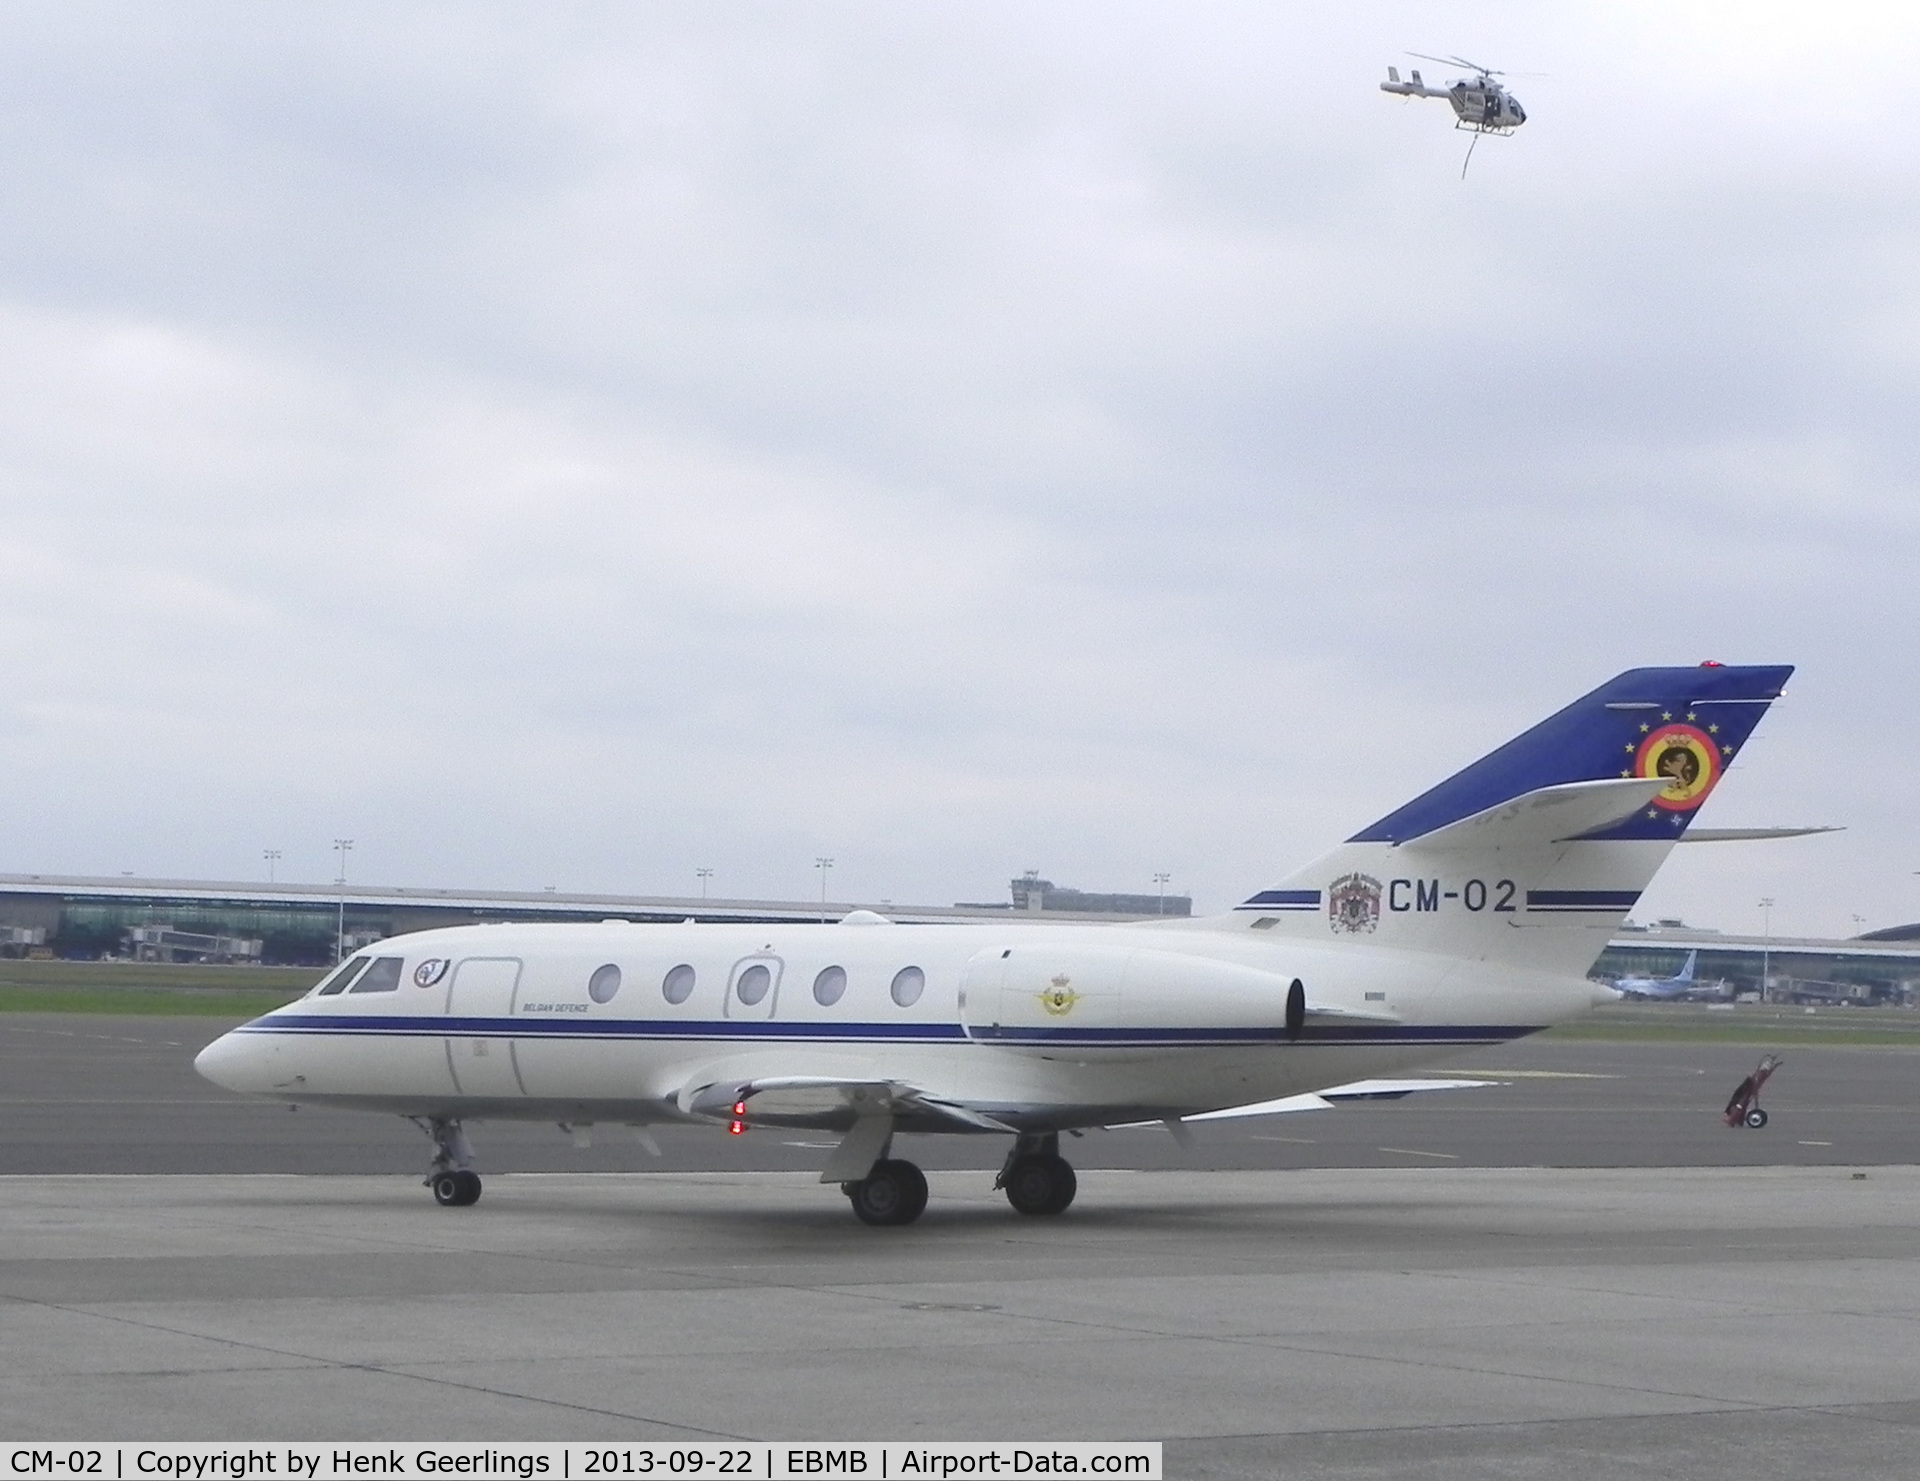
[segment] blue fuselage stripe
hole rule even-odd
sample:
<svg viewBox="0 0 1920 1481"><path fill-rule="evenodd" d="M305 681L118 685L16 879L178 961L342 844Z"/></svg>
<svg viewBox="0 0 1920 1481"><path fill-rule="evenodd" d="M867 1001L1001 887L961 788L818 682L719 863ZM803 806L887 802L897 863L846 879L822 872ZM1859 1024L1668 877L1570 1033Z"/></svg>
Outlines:
<svg viewBox="0 0 1920 1481"><path fill-rule="evenodd" d="M1238 908L1265 908L1317 910L1321 901L1321 892L1317 889L1275 889L1261 892L1250 898Z"/></svg>
<svg viewBox="0 0 1920 1481"><path fill-rule="evenodd" d="M1614 908L1629 909L1638 901L1640 892L1633 890L1543 890L1528 890L1526 897L1528 908Z"/></svg>
<svg viewBox="0 0 1920 1481"><path fill-rule="evenodd" d="M1280 1025L1214 1028L1045 1026L1025 1027L976 1026L970 1035L960 1024L794 1023L693 1020L572 1020L324 1014L270 1016L242 1026L243 1033L357 1037L433 1037L539 1039L608 1042L669 1042L693 1040L841 1044L955 1044L972 1040L1003 1044L1163 1047L1237 1045L1285 1042L1284 1029ZM1487 1025L1306 1025L1300 1042L1382 1045L1498 1042L1535 1032L1539 1026Z"/></svg>

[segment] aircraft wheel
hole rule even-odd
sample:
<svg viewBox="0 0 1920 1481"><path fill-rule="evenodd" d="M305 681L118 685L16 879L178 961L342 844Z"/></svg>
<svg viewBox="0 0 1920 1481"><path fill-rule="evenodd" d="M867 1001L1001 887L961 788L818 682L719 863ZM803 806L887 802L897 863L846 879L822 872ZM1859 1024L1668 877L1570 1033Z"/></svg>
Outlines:
<svg viewBox="0 0 1920 1481"><path fill-rule="evenodd" d="M1077 1178L1070 1164L1056 1155L1030 1154L1016 1160L1005 1177L1004 1188L1009 1202L1016 1211L1028 1215L1058 1215L1071 1204L1077 1191Z"/></svg>
<svg viewBox="0 0 1920 1481"><path fill-rule="evenodd" d="M1748 1111L1744 1119L1745 1125L1751 1129L1762 1129L1768 1124L1768 1114L1763 1108L1755 1107Z"/></svg>
<svg viewBox="0 0 1920 1481"><path fill-rule="evenodd" d="M866 1178L847 1185L853 1210L862 1222L877 1227L909 1224L920 1216L929 1200L925 1177L914 1164L899 1159L888 1159L877 1163Z"/></svg>
<svg viewBox="0 0 1920 1481"><path fill-rule="evenodd" d="M437 1202L443 1206L460 1207L469 1206L477 1202L481 1194L482 1184L478 1175L469 1170L456 1170L448 1169L435 1172L429 1180L429 1186Z"/></svg>

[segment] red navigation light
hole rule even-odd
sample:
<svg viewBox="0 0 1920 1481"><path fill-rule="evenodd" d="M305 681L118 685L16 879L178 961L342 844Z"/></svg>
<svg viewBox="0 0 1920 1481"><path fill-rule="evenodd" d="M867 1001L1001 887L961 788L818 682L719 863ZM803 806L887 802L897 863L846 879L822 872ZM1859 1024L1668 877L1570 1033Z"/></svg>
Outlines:
<svg viewBox="0 0 1920 1481"><path fill-rule="evenodd" d="M1725 666L1722 662L1715 660L1706 660L1701 662L1699 666L1703 668L1719 668Z"/></svg>

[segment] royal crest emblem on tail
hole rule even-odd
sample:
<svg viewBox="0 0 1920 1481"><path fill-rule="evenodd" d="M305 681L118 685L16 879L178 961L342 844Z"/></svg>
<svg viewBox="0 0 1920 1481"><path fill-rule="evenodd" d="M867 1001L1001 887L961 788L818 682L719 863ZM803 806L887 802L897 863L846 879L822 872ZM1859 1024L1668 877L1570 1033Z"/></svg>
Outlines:
<svg viewBox="0 0 1920 1481"><path fill-rule="evenodd" d="M1367 874L1354 872L1332 881L1328 895L1330 925L1335 932L1352 934L1371 933L1378 926L1383 888L1381 881Z"/></svg>

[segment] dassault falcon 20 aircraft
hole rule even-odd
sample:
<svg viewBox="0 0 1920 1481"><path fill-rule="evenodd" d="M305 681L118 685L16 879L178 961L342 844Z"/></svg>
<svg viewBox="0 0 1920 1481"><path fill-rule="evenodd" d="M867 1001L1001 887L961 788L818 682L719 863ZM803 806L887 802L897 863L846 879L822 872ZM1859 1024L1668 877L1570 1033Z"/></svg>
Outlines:
<svg viewBox="0 0 1920 1481"><path fill-rule="evenodd" d="M428 1183L441 1204L471 1205L481 1192L463 1122L506 1118L582 1125L678 1122L805 1128L839 1134L823 1171L867 1224L909 1224L926 1206L926 1178L890 1147L896 1131L1009 1135L1012 1145L997 1182L1021 1214L1059 1214L1074 1198L1075 1173L1058 1152L1062 1130L1161 1120L1179 1137L1186 1118L1280 1109L1468 1047L1510 1040L1586 1012L1593 992L1584 975L1784 685L1789 666L1636 669L1620 675L1366 828L1319 860L1220 917L1101 925L1006 920L903 926L861 910L834 924L488 924L403 935L348 959L303 998L230 1032L198 1055L199 1072L224 1087L292 1102L400 1113L426 1128L436 1148Z"/></svg>

